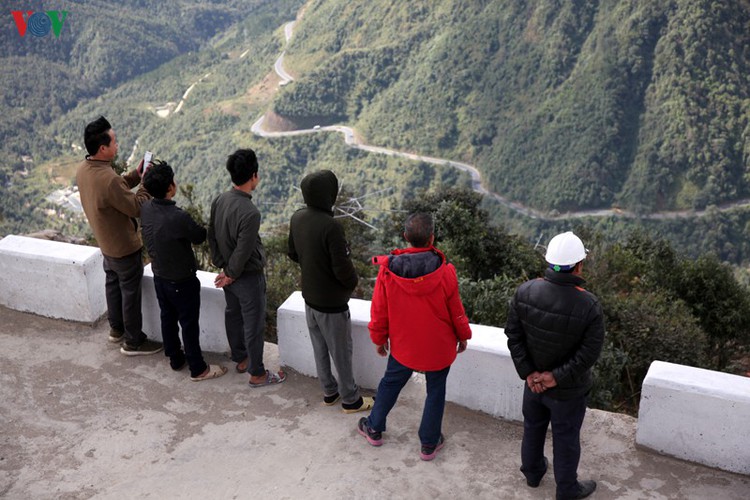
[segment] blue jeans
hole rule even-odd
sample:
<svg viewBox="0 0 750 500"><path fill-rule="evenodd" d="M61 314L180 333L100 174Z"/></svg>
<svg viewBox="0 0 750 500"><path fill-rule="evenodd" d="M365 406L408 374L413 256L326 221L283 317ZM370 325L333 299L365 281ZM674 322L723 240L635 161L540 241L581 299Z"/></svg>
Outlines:
<svg viewBox="0 0 750 500"><path fill-rule="evenodd" d="M525 384L523 399L524 432L522 443L522 473L531 481L539 479L543 473L544 465L544 447L548 426L552 424L554 474L557 487L557 499L571 498L578 494L577 470L580 457L580 431L586 411L586 396L567 400L557 400L542 394L533 393Z"/></svg>
<svg viewBox="0 0 750 500"><path fill-rule="evenodd" d="M265 276L261 273L244 273L231 284L224 287L226 303L225 316L226 333L231 353L231 359L238 363L248 358L248 373L253 376L264 376L266 372L263 362L265 316L266 300L266 285Z"/></svg>
<svg viewBox="0 0 750 500"><path fill-rule="evenodd" d="M419 430L419 437L422 445L433 446L437 445L440 437L445 404L446 383L450 365L442 370L425 372L427 387L427 393L421 422ZM386 420L389 413L395 405L401 390L411 377L413 370L399 363L393 356L389 356L386 371L379 385L374 406L368 418L367 424L373 430L382 432L386 430Z"/></svg>
<svg viewBox="0 0 750 500"><path fill-rule="evenodd" d="M199 321L201 284L197 277L179 282L174 282L155 276L154 284L161 313L161 329L165 355L171 359L180 360L183 355L180 340L178 322L182 330L182 340L184 344L184 358L187 362L192 377L197 377L205 371L207 366L203 358L199 340L200 334Z"/></svg>

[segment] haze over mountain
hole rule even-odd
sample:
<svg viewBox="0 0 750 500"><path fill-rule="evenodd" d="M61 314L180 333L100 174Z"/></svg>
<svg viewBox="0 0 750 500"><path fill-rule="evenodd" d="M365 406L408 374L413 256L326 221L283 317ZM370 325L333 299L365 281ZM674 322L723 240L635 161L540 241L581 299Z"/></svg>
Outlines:
<svg viewBox="0 0 750 500"><path fill-rule="evenodd" d="M381 211L399 207L401 197L423 188L448 183L469 184L468 177L453 170L350 150L334 134L267 140L254 137L249 125L269 108L283 127L342 124L354 127L366 143L474 164L482 172L486 187L519 203L553 213L615 206L640 212L702 208L750 198L750 67L750 2L743 0L602 1L428 0L409 1L265 0L220 2L127 0L114 5L103 2L66 2L69 15L59 39L20 37L11 19L0 37L7 50L3 63L4 98L0 103L0 206L3 210L2 231L45 223L29 198L40 195L35 184L70 179L71 165L82 156L70 146L81 142L83 124L102 113L111 118L117 130L123 158L148 147L177 165L181 181L194 183L197 200L203 205L227 184L221 163L228 152L242 145L259 149L266 174L261 195L269 221L283 222L298 201L293 187L306 170L333 167L349 185L365 191L392 186L392 197L372 202ZM725 259L740 263L750 255L746 210L689 221L667 221L655 228L691 251L713 250ZM279 89L270 71L284 44L281 25L296 18L301 11L283 65L297 80ZM550 228L545 222L513 219L531 235ZM630 223L608 218L599 225L615 234ZM35 164L28 178L23 177L22 155L32 155ZM176 115L177 106L188 87L191 95ZM44 9L62 8L43 1ZM510 217L500 209L497 218Z"/></svg>

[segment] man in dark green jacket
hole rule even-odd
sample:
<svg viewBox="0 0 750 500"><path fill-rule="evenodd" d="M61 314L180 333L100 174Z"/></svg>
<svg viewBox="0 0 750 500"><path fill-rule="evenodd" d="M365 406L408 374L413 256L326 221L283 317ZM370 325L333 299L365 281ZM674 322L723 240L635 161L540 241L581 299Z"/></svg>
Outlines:
<svg viewBox="0 0 750 500"><path fill-rule="evenodd" d="M351 324L348 301L359 280L350 257L350 252L342 226L333 217L333 208L338 192L338 181L334 173L326 169L307 175L301 182L301 190L307 207L297 211L291 218L288 255L294 261L300 263L302 274L302 294L306 304L306 318L315 358L318 376L324 393L324 404L333 406L341 397L343 412L348 413L371 410L374 399L362 397L353 377ZM331 370L331 357L339 376L337 381Z"/></svg>
<svg viewBox="0 0 750 500"><path fill-rule="evenodd" d="M272 372L265 369L263 362L265 311L266 304L265 255L259 232L261 216L257 208L253 203L251 194L260 182L257 157L252 149L240 149L228 157L226 167L232 179L233 188L217 197L212 203L208 233L208 237L213 263L222 270L215 280L216 287L224 289L227 305L225 315L225 327L233 361L237 362L237 371L250 373L249 386L256 387L281 383L287 377L282 371Z"/></svg>

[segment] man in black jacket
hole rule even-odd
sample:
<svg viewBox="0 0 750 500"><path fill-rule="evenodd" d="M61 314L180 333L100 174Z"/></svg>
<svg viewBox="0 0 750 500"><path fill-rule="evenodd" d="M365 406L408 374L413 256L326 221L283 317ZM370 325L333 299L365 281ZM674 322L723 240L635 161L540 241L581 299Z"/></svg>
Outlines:
<svg viewBox="0 0 750 500"><path fill-rule="evenodd" d="M524 431L522 446L521 469L530 487L537 487L547 470L548 460L543 454L547 428L552 424L554 468L558 500L586 498L596 489L596 483L590 480L578 481L577 470L580 457L580 431L586 411L586 398L592 386L592 368L601 353L604 336L604 324L601 308L597 298L582 288L584 281L581 276L586 251L581 240L571 232L558 234L550 241L545 258L549 265L544 277L526 282L519 287L510 303L505 331L510 352L519 376L526 381L523 399Z"/></svg>
<svg viewBox="0 0 750 500"><path fill-rule="evenodd" d="M324 393L324 404L331 406L341 398L343 411L347 414L370 410L374 404L371 397L362 398L353 376L351 326L348 301L358 282L358 277L351 260L349 248L342 227L333 217L333 208L338 192L338 181L334 173L327 169L307 175L301 182L301 190L307 207L299 210L292 216L288 241L288 256L300 264L302 275L302 294L306 304L306 318L314 354L318 376ZM339 376L337 381L331 370L331 357Z"/></svg>
<svg viewBox="0 0 750 500"><path fill-rule="evenodd" d="M253 204L251 194L259 184L258 163L254 150L249 149L239 149L228 157L226 165L234 187L220 195L212 202L208 232L208 237L213 264L222 269L215 281L215 286L224 290L226 302L225 321L226 332L231 352L231 359L237 363L236 370L241 373L248 372L250 376L249 383L252 388L282 383L287 378L283 371L271 372L265 369L263 361L266 298L266 282L264 273L265 255L259 232L261 217L257 207Z"/></svg>
<svg viewBox="0 0 750 500"><path fill-rule="evenodd" d="M197 265L191 245L202 243L206 238L206 230L194 221L190 215L177 207L173 199L177 189L172 168L165 162L155 160L152 164L144 166L147 170L143 178L143 185L154 198L145 202L141 208L142 233L152 262L155 289L161 312L161 326L165 353L173 370L181 370L187 360L193 382L220 377L226 373L226 368L218 365L207 365L203 359L199 338L199 320L201 285L196 275ZM178 322L182 329L184 352L180 343Z"/></svg>

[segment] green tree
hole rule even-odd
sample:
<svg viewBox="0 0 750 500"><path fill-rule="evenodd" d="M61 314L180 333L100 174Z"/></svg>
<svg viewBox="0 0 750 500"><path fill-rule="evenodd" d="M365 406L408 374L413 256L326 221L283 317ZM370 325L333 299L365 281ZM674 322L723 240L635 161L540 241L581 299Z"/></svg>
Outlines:
<svg viewBox="0 0 750 500"><path fill-rule="evenodd" d="M187 203L184 208L187 213L200 225L207 228L208 222L205 217L202 208L196 203L193 184L180 184L179 189L180 195L184 196ZM205 271L216 272L217 270L213 265L211 260L210 247L207 239L202 243L197 245L193 245L196 257L198 268Z"/></svg>
<svg viewBox="0 0 750 500"><path fill-rule="evenodd" d="M708 337L710 348L709 352L715 369L724 370L729 363L733 351L739 346L747 346L750 341L750 299L747 288L738 282L729 266L720 262L714 256L702 256L697 259L684 261L675 292L689 307Z"/></svg>

